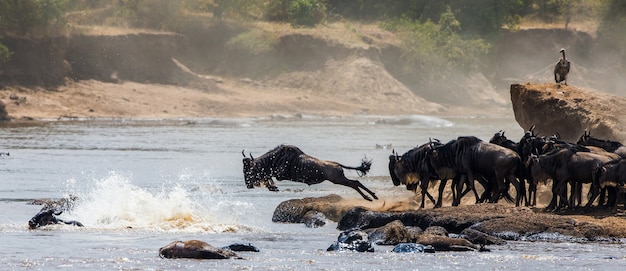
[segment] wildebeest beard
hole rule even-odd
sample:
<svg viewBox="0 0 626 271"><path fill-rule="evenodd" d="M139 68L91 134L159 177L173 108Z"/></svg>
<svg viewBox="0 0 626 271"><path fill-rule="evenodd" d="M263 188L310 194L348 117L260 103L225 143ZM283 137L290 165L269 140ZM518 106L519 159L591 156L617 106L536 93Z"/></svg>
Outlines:
<svg viewBox="0 0 626 271"><path fill-rule="evenodd" d="M376 199L375 194L360 183L359 181L346 178L343 172L343 168L357 170L360 176L364 176L369 170L371 165L371 161L364 159L359 167L349 167L336 162L321 160L308 155L295 146L289 145L279 145L279 146L257 158L251 157L244 157L243 162L243 170L245 183L248 189L264 183L269 190L274 191L279 191L273 182L273 178L280 180L288 180L305 183L310 185L319 183L328 180L334 183L350 187L359 192L364 199L372 200L360 190L363 189Z"/></svg>

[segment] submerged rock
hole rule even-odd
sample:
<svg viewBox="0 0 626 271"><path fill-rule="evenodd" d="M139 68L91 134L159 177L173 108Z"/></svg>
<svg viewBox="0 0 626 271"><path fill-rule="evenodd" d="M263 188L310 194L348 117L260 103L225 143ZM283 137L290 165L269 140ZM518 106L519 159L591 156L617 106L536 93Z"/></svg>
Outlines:
<svg viewBox="0 0 626 271"><path fill-rule="evenodd" d="M330 245L327 251L345 251L370 252L374 252L374 249L368 239L368 234L362 231L347 231L340 234L337 241Z"/></svg>
<svg viewBox="0 0 626 271"><path fill-rule="evenodd" d="M306 227L313 228L321 227L325 225L327 220L326 216L322 213L318 211L314 210L309 210L303 217L300 223L304 223Z"/></svg>
<svg viewBox="0 0 626 271"><path fill-rule="evenodd" d="M412 243L399 243L393 248L392 252L401 253L435 253L436 249L429 245L426 246L422 244Z"/></svg>

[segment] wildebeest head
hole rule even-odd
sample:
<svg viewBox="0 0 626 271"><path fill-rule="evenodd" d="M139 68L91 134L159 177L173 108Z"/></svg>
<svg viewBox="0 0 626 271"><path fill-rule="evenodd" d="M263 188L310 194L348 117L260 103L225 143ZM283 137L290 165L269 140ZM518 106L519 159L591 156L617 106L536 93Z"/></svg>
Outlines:
<svg viewBox="0 0 626 271"><path fill-rule="evenodd" d="M495 133L493 137L491 138L489 142L494 144L501 145L508 140L504 134L506 132L502 130L498 131L500 132Z"/></svg>
<svg viewBox="0 0 626 271"><path fill-rule="evenodd" d="M254 170L254 159L250 153L250 157L246 157L243 150L242 149L242 154L244 157L242 161L243 161L243 167L244 179L247 189L251 189L255 187L253 186L259 182L255 177Z"/></svg>
<svg viewBox="0 0 626 271"><path fill-rule="evenodd" d="M395 186L399 186L401 184L401 180L398 176L400 173L403 177L405 171L401 158L394 150L392 155L389 156L389 164L388 166L390 174L392 181Z"/></svg>

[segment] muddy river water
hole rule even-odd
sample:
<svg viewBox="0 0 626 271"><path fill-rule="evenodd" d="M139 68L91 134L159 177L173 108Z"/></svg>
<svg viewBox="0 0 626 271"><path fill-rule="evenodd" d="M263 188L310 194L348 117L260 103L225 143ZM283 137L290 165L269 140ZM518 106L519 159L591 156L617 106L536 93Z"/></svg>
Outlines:
<svg viewBox="0 0 626 271"><path fill-rule="evenodd" d="M387 163L392 148L401 153L432 138L446 142L461 135L474 135L487 141L496 131L504 130L511 139L518 140L523 132L514 119L471 116L443 118L417 115L413 116L296 117L288 118L128 120L80 120L39 122L26 125L4 124L0 128L0 152L9 152L10 156L0 156L0 259L3 263L0 270L452 270L622 270L626 264L626 250L623 244L585 244L565 242L510 242L506 245L490 247L491 252L439 252L432 254L394 254L390 246L375 246L374 253L327 252L326 248L335 241L339 233L333 221L320 228L308 228L301 224L281 224L270 221L274 208L286 199L323 196L333 193L346 198L361 198L354 190L326 182L312 186L288 181L276 182L281 192L272 192L262 188L247 190L243 181L241 151L258 156L280 144L294 144L311 156L357 166L363 156L373 160L372 171L359 180L381 198L410 197L412 192L393 186L388 176ZM236 243L250 243L259 248L260 252L239 252L245 259L213 260L171 260L158 258L158 249L173 240L199 239L218 247ZM73 210L62 214L61 218L81 221L86 227L58 225L29 230L27 222L42 206L27 204L35 199L48 198L57 199L73 194L79 198ZM358 178L354 172L346 172L351 177Z"/></svg>

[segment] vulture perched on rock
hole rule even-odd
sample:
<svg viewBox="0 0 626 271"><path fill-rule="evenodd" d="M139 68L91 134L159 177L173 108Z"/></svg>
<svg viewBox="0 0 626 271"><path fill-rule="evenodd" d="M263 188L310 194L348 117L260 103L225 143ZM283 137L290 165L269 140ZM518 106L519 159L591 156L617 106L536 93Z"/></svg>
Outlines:
<svg viewBox="0 0 626 271"><path fill-rule="evenodd" d="M560 52L562 56L558 62L556 64L554 70L554 74L555 82L558 84L564 81L566 86L567 84L567 76L570 70L570 61L566 59L565 53L565 49L561 49Z"/></svg>

